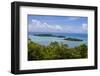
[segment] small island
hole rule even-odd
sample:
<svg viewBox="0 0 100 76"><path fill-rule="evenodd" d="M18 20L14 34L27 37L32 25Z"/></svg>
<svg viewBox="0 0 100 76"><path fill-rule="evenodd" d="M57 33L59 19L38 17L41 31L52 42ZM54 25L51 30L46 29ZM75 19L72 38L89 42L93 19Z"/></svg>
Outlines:
<svg viewBox="0 0 100 76"><path fill-rule="evenodd" d="M34 36L38 36L49 37L54 37L65 38L65 36L59 36L61 35L56 36L58 35L48 34L34 34Z"/></svg>
<svg viewBox="0 0 100 76"><path fill-rule="evenodd" d="M63 40L74 41L84 41L82 39L72 38L66 38Z"/></svg>

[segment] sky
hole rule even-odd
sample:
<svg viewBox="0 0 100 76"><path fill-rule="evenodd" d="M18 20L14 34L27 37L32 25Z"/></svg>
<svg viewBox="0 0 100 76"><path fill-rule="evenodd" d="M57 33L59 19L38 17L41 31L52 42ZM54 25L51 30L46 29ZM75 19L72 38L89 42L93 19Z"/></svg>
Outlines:
<svg viewBox="0 0 100 76"><path fill-rule="evenodd" d="M88 28L88 18L87 17L73 16L55 16L47 15L49 16L45 15L28 15L28 32L42 32L49 33L47 32L52 33L78 33L87 34Z"/></svg>

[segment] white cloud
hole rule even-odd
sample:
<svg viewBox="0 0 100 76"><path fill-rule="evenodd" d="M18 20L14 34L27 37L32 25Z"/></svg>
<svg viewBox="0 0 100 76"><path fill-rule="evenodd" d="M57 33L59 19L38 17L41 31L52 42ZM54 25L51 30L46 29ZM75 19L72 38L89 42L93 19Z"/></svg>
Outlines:
<svg viewBox="0 0 100 76"><path fill-rule="evenodd" d="M82 28L85 30L89 29L88 28L88 26L85 22L83 25L82 23Z"/></svg>
<svg viewBox="0 0 100 76"><path fill-rule="evenodd" d="M63 30L61 26L57 25L55 25L55 28L58 30Z"/></svg>
<svg viewBox="0 0 100 76"><path fill-rule="evenodd" d="M35 20L33 19L31 24L29 24L28 28L29 32L56 32L60 33L58 32L65 33L84 33L85 32L86 34L87 24L83 23L85 24L82 24L82 26L68 25L56 25L52 24L52 25L48 23L37 20Z"/></svg>
<svg viewBox="0 0 100 76"><path fill-rule="evenodd" d="M80 18L78 17L73 17L69 18L69 20L76 20Z"/></svg>
<svg viewBox="0 0 100 76"><path fill-rule="evenodd" d="M71 25L64 25L63 29L64 27L63 32L72 33L84 33L84 31L81 26Z"/></svg>
<svg viewBox="0 0 100 76"><path fill-rule="evenodd" d="M29 32L39 32L37 31L42 32L57 32L59 29L59 31L63 29L62 28L60 25L51 25L45 22L42 22L38 20L34 20L33 18L32 23L33 24L29 24Z"/></svg>

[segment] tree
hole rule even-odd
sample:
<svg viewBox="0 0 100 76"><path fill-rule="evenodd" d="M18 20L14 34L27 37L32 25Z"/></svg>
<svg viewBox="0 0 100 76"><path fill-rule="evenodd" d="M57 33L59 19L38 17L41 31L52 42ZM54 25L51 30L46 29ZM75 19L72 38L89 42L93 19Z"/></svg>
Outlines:
<svg viewBox="0 0 100 76"><path fill-rule="evenodd" d="M28 42L28 60L44 60L59 59L72 59L83 58L87 58L87 45L83 44L80 45L76 47L72 48L68 47L69 46L62 43L54 42L52 42L48 45L47 46L38 44L31 41L31 39L29 39Z"/></svg>

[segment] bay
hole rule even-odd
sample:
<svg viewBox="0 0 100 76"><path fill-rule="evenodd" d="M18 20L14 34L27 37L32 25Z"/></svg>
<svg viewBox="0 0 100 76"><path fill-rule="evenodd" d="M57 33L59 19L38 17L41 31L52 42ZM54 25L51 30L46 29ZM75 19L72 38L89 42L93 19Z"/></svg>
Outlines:
<svg viewBox="0 0 100 76"><path fill-rule="evenodd" d="M30 38L33 42L43 45L48 45L52 42L56 42L54 41L61 43L66 44L70 47L75 47L80 45L81 44L86 44L87 45L88 40L87 42L88 37L87 34L83 34L69 33L51 33L52 35L61 36L65 36L65 38L76 38L84 40L82 41L74 41L64 40L64 38L55 37L51 37L37 36L33 35L36 34L42 34L40 33L28 33L28 38ZM47 32L47 34L48 34L48 33Z"/></svg>

